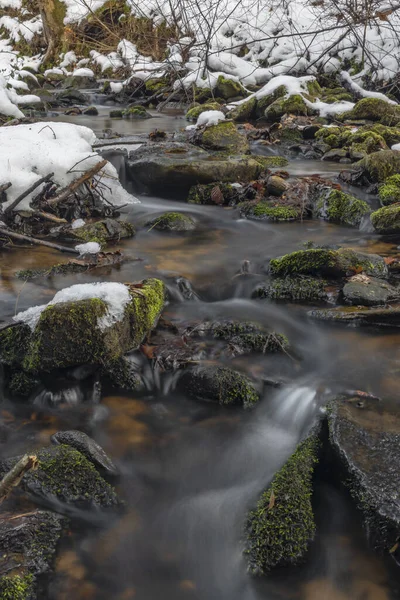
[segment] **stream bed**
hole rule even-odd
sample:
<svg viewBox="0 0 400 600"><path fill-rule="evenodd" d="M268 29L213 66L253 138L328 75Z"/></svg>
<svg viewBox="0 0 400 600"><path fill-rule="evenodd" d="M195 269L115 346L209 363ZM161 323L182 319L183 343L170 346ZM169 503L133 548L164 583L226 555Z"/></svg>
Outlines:
<svg viewBox="0 0 400 600"><path fill-rule="evenodd" d="M72 516L73 530L60 549L49 595L52 600L159 600L394 600L400 597L400 580L395 561L375 555L367 545L360 519L346 492L336 487L325 472L320 474L314 499L318 532L305 565L254 579L247 572L240 545L245 514L321 411L320 390L362 389L398 405L400 346L400 333L328 325L308 320L307 307L250 299L250 293L269 259L304 247L305 243L340 245L387 257L397 252L397 243L367 231L346 228L316 220L277 224L241 219L237 209L194 205L142 195L140 203L123 210L122 217L137 227L136 237L118 244L127 259L118 267L102 273L101 280L126 282L155 276L164 280L172 298L163 315L173 323L188 323L195 319L235 318L242 321L253 320L286 334L303 359L290 369L288 384L279 389L268 388L266 396L251 412L199 403L175 391L176 377L162 373L149 362L146 372L146 395L118 395L104 388L101 399L83 402L79 383L69 393L68 402L50 406L39 397L24 405L5 397L0 408L3 423L13 423L14 435L0 447L1 457L21 454L33 447L48 444L51 435L62 429L85 429L103 447L122 472L117 488L127 504L123 515L114 519L92 514ZM0 320L34 305L48 302L58 290L73 284L99 280L97 271L23 282L15 277L16 270L49 267L61 260L57 251L42 247L2 249L0 260ZM65 121L89 126L99 134L107 127L126 135L142 134L157 128L172 131L186 124L181 117L171 116L131 123L114 121L101 113L96 117L63 117ZM199 224L196 231L177 235L162 233L143 226L167 209L189 213ZM264 357L236 357L237 364L271 379L288 377L288 359L280 355L266 361ZM291 162L288 169L292 176L317 174L335 178L339 165L301 160ZM132 191L118 153L111 157L127 190ZM195 292L192 301L185 301L182 290L182 280ZM240 273L242 261L249 261L249 273ZM373 205L376 199L363 195Z"/></svg>

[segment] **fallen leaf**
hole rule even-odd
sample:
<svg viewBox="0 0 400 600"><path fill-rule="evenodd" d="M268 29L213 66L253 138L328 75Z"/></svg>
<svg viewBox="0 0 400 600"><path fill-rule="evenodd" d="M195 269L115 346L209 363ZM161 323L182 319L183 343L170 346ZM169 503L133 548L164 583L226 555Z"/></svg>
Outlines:
<svg viewBox="0 0 400 600"><path fill-rule="evenodd" d="M270 510L274 507L276 498L273 489L270 496L270 498L268 508Z"/></svg>

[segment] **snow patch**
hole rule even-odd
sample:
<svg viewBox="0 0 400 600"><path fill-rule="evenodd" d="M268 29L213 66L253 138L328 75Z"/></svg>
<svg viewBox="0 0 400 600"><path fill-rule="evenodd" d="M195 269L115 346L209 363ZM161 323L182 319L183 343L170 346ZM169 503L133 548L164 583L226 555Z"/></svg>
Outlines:
<svg viewBox="0 0 400 600"><path fill-rule="evenodd" d="M205 111L200 114L197 120L196 127L204 126L208 127L217 124L225 119L225 115L221 111L213 110Z"/></svg>
<svg viewBox="0 0 400 600"><path fill-rule="evenodd" d="M85 221L83 219L79 218L79 219L74 220L71 225L71 229L73 230L81 227L85 225Z"/></svg>
<svg viewBox="0 0 400 600"><path fill-rule="evenodd" d="M73 71L72 75L76 77L82 77L95 78L94 73L91 69L87 68L78 68Z"/></svg>
<svg viewBox="0 0 400 600"><path fill-rule="evenodd" d="M100 252L101 248L101 246L96 242L86 242L88 243L79 244L75 246L75 250L76 250L81 254L79 255L83 255L87 253L92 254L96 254Z"/></svg>
<svg viewBox="0 0 400 600"><path fill-rule="evenodd" d="M119 322L123 319L125 309L131 299L128 288L123 283L107 282L99 282L97 283L77 284L67 288L60 290L48 304L32 307L24 311L17 314L13 319L18 322L22 322L26 324L33 330L34 330L44 309L49 306L61 303L97 298L103 300L107 306L107 313L98 319L98 327L103 331L117 322Z"/></svg>

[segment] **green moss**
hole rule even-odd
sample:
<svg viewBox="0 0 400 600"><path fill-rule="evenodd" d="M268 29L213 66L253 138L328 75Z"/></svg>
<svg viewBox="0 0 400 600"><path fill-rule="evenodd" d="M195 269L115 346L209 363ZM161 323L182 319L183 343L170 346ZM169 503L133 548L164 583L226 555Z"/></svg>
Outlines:
<svg viewBox="0 0 400 600"><path fill-rule="evenodd" d="M369 120L378 121L383 117L393 113L393 106L387 102L378 98L363 98L357 102L351 112L351 117L354 119L365 119Z"/></svg>
<svg viewBox="0 0 400 600"><path fill-rule="evenodd" d="M217 182L207 184L199 184L191 187L188 195L187 202L193 204L214 205L217 203L213 200L213 196L212 192L218 187L223 197L222 202L223 205L235 205L238 201L240 197L240 193L236 187L229 183Z"/></svg>
<svg viewBox="0 0 400 600"><path fill-rule="evenodd" d="M28 349L31 336L31 331L29 326L21 324L4 329L0 331L0 360L8 365L20 365Z"/></svg>
<svg viewBox="0 0 400 600"><path fill-rule="evenodd" d="M218 102L209 102L202 105L195 106L188 110L186 114L186 119L189 121L197 121L198 117L204 112L214 110L220 110L221 106Z"/></svg>
<svg viewBox="0 0 400 600"><path fill-rule="evenodd" d="M382 205L384 206L400 202L400 175L396 174L388 178L383 185L379 187L378 194Z"/></svg>
<svg viewBox="0 0 400 600"><path fill-rule="evenodd" d="M0 577L0 596L1 600L27 600L30 598L33 584L33 576L29 574L24 576L14 575L16 576L4 576Z"/></svg>
<svg viewBox="0 0 400 600"><path fill-rule="evenodd" d="M296 94L290 96L287 98L279 98L267 107L265 111L265 116L268 121L277 121L285 114L305 115L309 114L309 110L302 96Z"/></svg>
<svg viewBox="0 0 400 600"><path fill-rule="evenodd" d="M306 276L291 276L289 277L283 277L275 278L270 282L258 286L252 293L252 298L267 298L273 300L278 300L296 302L303 302L327 300L328 296L326 290L327 282L319 278L315 278Z"/></svg>
<svg viewBox="0 0 400 600"><path fill-rule="evenodd" d="M166 292L164 283L158 279L148 279L143 281L140 288L138 288L136 292L134 287L131 291L131 301L126 310L129 316L132 328L134 328L134 337L138 346L145 336L155 325L164 306Z"/></svg>
<svg viewBox="0 0 400 600"><path fill-rule="evenodd" d="M147 112L144 106L133 106L122 111L122 116L126 118L147 118L150 116Z"/></svg>
<svg viewBox="0 0 400 600"><path fill-rule="evenodd" d="M246 96L246 92L240 83L238 82L223 76L221 74L218 78L217 83L215 89L215 95L227 100L238 97L242 97Z"/></svg>
<svg viewBox="0 0 400 600"><path fill-rule="evenodd" d="M400 204L393 204L379 209L371 214L371 221L374 228L378 233L396 233L400 231Z"/></svg>
<svg viewBox="0 0 400 600"><path fill-rule="evenodd" d="M197 398L219 403L221 405L241 405L248 409L258 402L259 397L250 379L244 375L227 367L212 367L201 367L192 372L186 374L182 377L182 381L186 387L186 392Z"/></svg>
<svg viewBox="0 0 400 600"><path fill-rule="evenodd" d="M94 465L82 454L78 450L66 445L59 446L42 449L37 454L39 465L38 470L30 473L26 478L29 490L39 489L42 495L53 495L59 500L66 502L81 502L94 503L103 507L118 505L118 500L115 490L101 477Z"/></svg>
<svg viewBox="0 0 400 600"><path fill-rule="evenodd" d="M201 139L201 146L207 149L216 150L220 150L234 154L245 154L249 152L249 144L246 136L238 131L232 121L223 121L217 124L207 127L202 134Z"/></svg>
<svg viewBox="0 0 400 600"><path fill-rule="evenodd" d="M272 568L298 564L304 557L315 534L316 527L311 503L312 489L312 478L315 466L318 461L317 456L319 446L318 437L312 435L299 445L294 453L276 474L270 485L262 494L255 509L249 513L246 528L247 546L245 553L249 561L250 569L253 573L262 574L267 572Z"/></svg>
<svg viewBox="0 0 400 600"><path fill-rule="evenodd" d="M231 342L234 346L238 348L244 353L250 353L255 352L264 354L269 353L284 352L288 350L290 346L288 338L285 335L274 332L267 333L262 331L256 323L250 322L224 321L213 323L211 330L214 338Z"/></svg>
<svg viewBox="0 0 400 600"><path fill-rule="evenodd" d="M39 382L36 378L22 371L17 371L12 373L9 379L8 384L8 389L12 395L26 398L32 393L34 389L38 386Z"/></svg>
<svg viewBox="0 0 400 600"><path fill-rule="evenodd" d="M104 219L93 223L87 223L81 227L74 229L68 230L68 235L81 242L97 242L103 248L106 246L108 241L132 237L135 233L134 227L129 223L125 221L119 221L115 227L113 227L113 220Z"/></svg>
<svg viewBox="0 0 400 600"><path fill-rule="evenodd" d="M320 85L317 80L312 80L307 82L306 87L307 85L308 93L312 96L317 97L321 97L323 91Z"/></svg>
<svg viewBox="0 0 400 600"><path fill-rule="evenodd" d="M136 391L140 390L142 387L142 381L139 375L133 370L132 365L125 357L121 357L113 361L108 362L103 371L104 374L108 379L112 386L125 390Z"/></svg>
<svg viewBox="0 0 400 600"><path fill-rule="evenodd" d="M400 143L400 128L396 127L391 127L383 125L378 123L370 127L369 130L374 132L378 134L385 140L386 144L390 147L395 144ZM363 127L359 132L366 130L368 127Z"/></svg>
<svg viewBox="0 0 400 600"><path fill-rule="evenodd" d="M257 104L257 98L253 97L245 101L241 104L235 107L229 114L230 118L237 122L245 122L251 119L255 116L255 112Z"/></svg>
<svg viewBox="0 0 400 600"><path fill-rule="evenodd" d="M157 93L161 93L162 92L168 87L169 83L168 79L164 78L151 78L145 81L145 86L146 92L147 92L152 95Z"/></svg>
<svg viewBox="0 0 400 600"><path fill-rule="evenodd" d="M115 109L117 110L111 110L109 114L110 118L122 118L123 116L123 112L125 112L119 109Z"/></svg>
<svg viewBox="0 0 400 600"><path fill-rule="evenodd" d="M253 155L252 158L261 165L263 169L278 168L283 167L288 165L289 161L285 157L279 156L267 156Z"/></svg>
<svg viewBox="0 0 400 600"><path fill-rule="evenodd" d="M147 224L151 229L155 229L163 231L187 231L195 229L195 221L189 216L181 213L175 212L169 212L163 214Z"/></svg>
<svg viewBox="0 0 400 600"><path fill-rule="evenodd" d="M295 207L287 206L272 206L266 202L260 202L256 204L251 203L248 210L247 208L243 213L248 218L252 218L261 220L278 221L276 222L285 221L292 221L300 219L300 213Z"/></svg>
<svg viewBox="0 0 400 600"><path fill-rule="evenodd" d="M363 169L371 182L384 182L389 177L400 172L400 152L391 150L384 150L370 154L358 162L356 166Z"/></svg>
<svg viewBox="0 0 400 600"><path fill-rule="evenodd" d="M322 249L309 249L294 252L272 260L270 262L270 270L272 275L284 276L292 274L296 275L309 274L316 274L322 271L328 270L334 267L336 255L335 251Z"/></svg>
<svg viewBox="0 0 400 600"><path fill-rule="evenodd" d="M357 227L359 226L364 215L370 213L370 207L366 202L338 190L331 190L326 197L321 199L317 204L317 211L318 215L329 221Z"/></svg>

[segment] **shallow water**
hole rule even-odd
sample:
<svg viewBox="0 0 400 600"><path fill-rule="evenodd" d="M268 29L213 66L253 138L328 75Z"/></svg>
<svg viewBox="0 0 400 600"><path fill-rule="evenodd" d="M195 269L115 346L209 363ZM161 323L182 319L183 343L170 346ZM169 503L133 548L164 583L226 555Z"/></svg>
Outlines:
<svg viewBox="0 0 400 600"><path fill-rule="evenodd" d="M314 499L319 531L305 566L254 580L247 574L240 541L245 513L320 413L320 390L363 389L398 404L400 333L326 326L307 320L306 308L249 299L253 284L263 278L268 259L301 248L304 242L342 245L388 256L397 253L398 240L383 241L377 235L315 221L279 225L242 220L235 209L193 205L151 197L141 197L142 204L130 207L122 216L138 226L137 236L119 244L127 259L117 268L23 283L14 276L17 269L50 266L65 259L58 252L43 248L2 250L0 258L0 320L32 305L48 302L57 290L74 283L100 280L135 281L152 275L165 279L173 298L164 315L173 322L186 323L194 319L230 317L259 322L288 335L300 358L237 357L236 366L266 378L292 380L280 390L270 389L254 411L229 410L193 401L176 393L173 379L147 367L148 395L119 395L104 389L100 402L79 402L79 395L91 394L79 384L66 395L69 402L50 407L38 399L31 404L17 404L5 398L1 407L3 420L12 424L15 432L0 453L10 456L47 443L56 430L78 428L88 431L115 460L123 473L118 488L128 505L123 518L96 524L76 525L72 535L63 543L50 593L51 600L77 599L210 600L393 600L400 595L399 578L391 562L378 557L368 550L359 519L345 494L321 479ZM172 235L159 233L144 225L156 215L168 209L187 211L198 221L198 229L188 234ZM312 161L292 161L289 170L292 175L322 174L336 176L338 166ZM106 117L60 117L93 127L98 133L107 127L119 128ZM121 133L137 134L154 130L155 120L121 123ZM179 277L187 278L197 295L197 301L184 303L177 284ZM157 127L172 131L186 124L182 120L163 116ZM250 260L250 275L240 275L241 261ZM54 389L62 382L51 382Z"/></svg>

